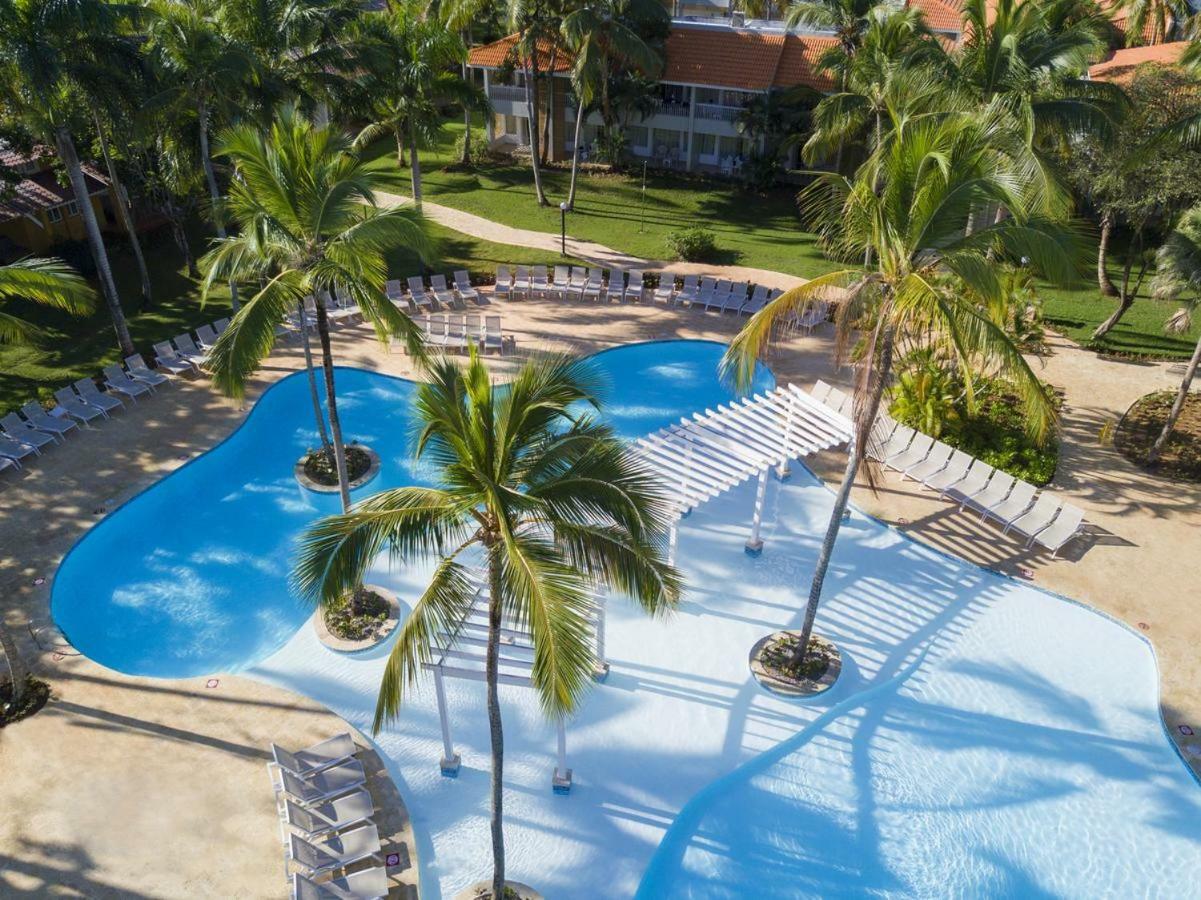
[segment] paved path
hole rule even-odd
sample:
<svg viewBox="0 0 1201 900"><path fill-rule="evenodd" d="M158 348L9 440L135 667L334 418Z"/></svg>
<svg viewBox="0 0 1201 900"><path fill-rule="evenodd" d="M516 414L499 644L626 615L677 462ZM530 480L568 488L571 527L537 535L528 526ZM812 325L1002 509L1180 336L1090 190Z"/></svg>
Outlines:
<svg viewBox="0 0 1201 900"><path fill-rule="evenodd" d="M787 289L804 283L805 279L769 270L742 266L643 259L619 252L600 244L575 239L569 236L566 241L566 249L569 256L608 267L639 268L649 271L668 269L681 274L710 275L731 280L764 285L769 288ZM560 251L560 235L508 226L479 216L424 200L422 206L423 214L430 220L464 234L496 243L545 250L558 255ZM408 196L377 191L377 197L382 205L397 206L412 203Z"/></svg>

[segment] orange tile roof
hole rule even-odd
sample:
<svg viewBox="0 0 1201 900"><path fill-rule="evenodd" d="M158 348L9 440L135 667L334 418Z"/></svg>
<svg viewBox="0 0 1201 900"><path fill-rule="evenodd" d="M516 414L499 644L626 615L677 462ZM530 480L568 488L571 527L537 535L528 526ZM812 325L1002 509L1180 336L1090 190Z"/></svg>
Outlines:
<svg viewBox="0 0 1201 900"><path fill-rule="evenodd" d="M836 84L833 76L827 72L818 72L816 68L818 59L829 48L837 43L836 39L811 37L801 38L790 34L785 43L772 83L772 87L782 89L788 88L801 84L823 91L832 90Z"/></svg>
<svg viewBox="0 0 1201 900"><path fill-rule="evenodd" d="M468 62L470 66L482 68L500 68L510 62L517 63L514 47L517 42L517 35L513 34L489 44L475 47L470 50ZM547 42L539 42L537 60L540 71L546 72L550 65L551 50ZM564 52L555 53L554 71L558 73L569 72L571 65L570 56Z"/></svg>
<svg viewBox="0 0 1201 900"><path fill-rule="evenodd" d="M1155 45L1117 50L1108 60L1089 67L1089 78L1105 81L1120 81L1131 77L1138 66L1149 63L1156 63L1162 65L1171 65L1177 63L1188 45L1187 41L1181 41Z"/></svg>
<svg viewBox="0 0 1201 900"><path fill-rule="evenodd" d="M907 0L907 5L919 9L922 13L926 23L930 29L939 32L952 32L958 34L963 32L962 14L958 5L952 0L948 3L941 0Z"/></svg>

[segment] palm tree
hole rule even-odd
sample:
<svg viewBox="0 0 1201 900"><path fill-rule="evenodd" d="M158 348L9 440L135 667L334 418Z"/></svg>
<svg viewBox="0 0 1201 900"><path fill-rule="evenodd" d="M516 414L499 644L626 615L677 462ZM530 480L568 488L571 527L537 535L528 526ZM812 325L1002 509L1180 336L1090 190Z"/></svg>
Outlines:
<svg viewBox="0 0 1201 900"><path fill-rule="evenodd" d="M90 314L94 301L94 292L88 283L61 260L31 258L0 267L0 300L22 299L77 315ZM27 690L28 670L13 634L0 616L0 652L6 659L12 685L12 702L19 707ZM34 344L41 335L41 330L34 324L12 313L6 312L0 303L0 344Z"/></svg>
<svg viewBox="0 0 1201 900"><path fill-rule="evenodd" d="M530 631L535 649L531 678L549 717L569 716L577 707L595 663L586 613L594 589L612 589L633 598L651 616L675 608L682 588L680 575L663 557L659 539L669 526L669 502L611 429L580 409L599 406L599 383L589 363L563 356L538 357L525 364L505 390L495 390L484 363L473 353L465 367L444 359L433 364L413 403L417 419L416 457L433 465L439 488L406 487L381 492L356 505L348 514L329 517L313 525L302 539L293 579L302 595L317 603L333 603L356 585L385 547L397 565L435 554L440 559L430 583L414 606L387 660L372 725L375 732L397 717L406 691L431 657L431 642L439 632L454 633L469 613L474 594L466 557L479 553L489 589L486 662L487 706L491 734L493 898L504 897L503 785L503 731L497 689L501 622Z"/></svg>
<svg viewBox="0 0 1201 900"><path fill-rule="evenodd" d="M338 286L352 298L383 340L394 334L404 337L415 355L422 352L419 334L409 317L399 312L382 293L388 252L404 246L427 257L428 244L420 218L409 209L378 209L374 193L381 175L366 168L358 156L350 152L349 139L329 127L316 127L293 108L285 108L266 133L245 124L229 130L221 136L219 152L229 157L237 176L230 185L228 211L238 226L237 235L217 240L201 262L205 273L202 296L206 296L216 281L263 285L243 304L213 348L209 364L217 387L232 397L242 396L246 380L273 346L276 326L308 295L315 296L317 328L325 382L326 406L343 508L350 508L346 463L337 405L326 298Z"/></svg>
<svg viewBox="0 0 1201 900"><path fill-rule="evenodd" d="M858 350L853 437L845 470L814 573L796 658L799 663L807 648L835 541L892 369L894 347L899 340L918 344L935 339L955 356L971 393L973 371L1005 374L1023 401L1027 426L1035 438L1042 438L1052 426L1054 409L1014 342L989 316L986 303L1003 289L991 259L1029 257L1036 269L1057 283L1072 279L1077 249L1074 232L1040 215L1041 191L1007 145L1014 140L1006 116L972 114L917 122L890 141L850 179L831 172L822 175L801 193L803 211L816 222L831 253L838 259L861 260L869 250L875 262L871 269L845 268L817 278L782 295L750 319L728 349L722 364L740 386L749 386L757 358L783 319L832 293L839 297L837 320L839 361L853 343ZM1011 216L966 234L962 226L969 210L987 203L1002 203Z"/></svg>
<svg viewBox="0 0 1201 900"><path fill-rule="evenodd" d="M1113 6L1114 11L1125 13L1125 31L1127 42L1131 45L1146 43L1153 45L1162 43L1167 39L1174 26L1186 22L1194 13L1187 0L1119 0Z"/></svg>
<svg viewBox="0 0 1201 900"><path fill-rule="evenodd" d="M1201 206L1187 212L1157 252L1157 272L1152 286L1155 297L1173 299L1187 294L1186 304L1169 319L1166 329L1177 334L1187 333L1193 322L1193 315L1201 301ZM1201 361L1201 336L1199 338L1193 354L1186 367L1180 387L1163 428L1148 454L1148 463L1153 464L1159 459L1182 411Z"/></svg>
<svg viewBox="0 0 1201 900"><path fill-rule="evenodd" d="M133 41L121 35L118 6L99 0L3 0L0 4L0 98L10 114L40 139L54 146L67 173L97 271L98 278L122 354L135 353L77 148L74 127L89 84L107 76L114 66L136 63Z"/></svg>
<svg viewBox="0 0 1201 900"><path fill-rule="evenodd" d="M645 76L656 77L663 68L662 58L628 22L632 20L661 25L668 23L668 15L662 4L653 0L590 0L564 17L561 26L563 41L574 57L571 78L578 105L570 186L567 206L573 208L578 167L582 125L590 105L598 102L606 130L615 128L616 118L610 93L610 85L615 69L633 70Z"/></svg>
<svg viewBox="0 0 1201 900"><path fill-rule="evenodd" d="M356 137L356 146L366 146L384 134L391 134L396 142L399 165L403 165L404 147L409 149L412 195L417 209L421 210L422 190L419 149L430 145L443 126L442 106L455 101L469 110L486 110L488 106L486 95L454 70L466 60L467 50L460 37L436 19L424 18L424 7L415 0L396 0L382 13L365 17L358 42L365 72L361 80L361 91L369 98L371 122Z"/></svg>

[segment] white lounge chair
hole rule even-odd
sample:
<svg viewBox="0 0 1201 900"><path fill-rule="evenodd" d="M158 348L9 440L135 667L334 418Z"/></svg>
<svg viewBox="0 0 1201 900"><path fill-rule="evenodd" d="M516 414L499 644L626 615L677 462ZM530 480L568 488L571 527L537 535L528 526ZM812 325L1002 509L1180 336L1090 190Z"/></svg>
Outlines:
<svg viewBox="0 0 1201 900"><path fill-rule="evenodd" d="M328 292L322 292L321 298L326 311L327 317L331 324L336 325L351 321L359 316L358 306L344 306L339 302Z"/></svg>
<svg viewBox="0 0 1201 900"><path fill-rule="evenodd" d="M696 304L699 294L700 289L698 283L698 277L695 275L685 275L681 287L674 297L674 304L678 306L686 303L691 306Z"/></svg>
<svg viewBox="0 0 1201 900"><path fill-rule="evenodd" d="M569 293L572 298L579 299L582 297L584 288L587 284L587 273L584 267L573 266L571 270L570 285Z"/></svg>
<svg viewBox="0 0 1201 900"><path fill-rule="evenodd" d="M481 317L478 313L465 316L466 339L469 347L480 348L484 337L484 330Z"/></svg>
<svg viewBox="0 0 1201 900"><path fill-rule="evenodd" d="M980 460L975 460L964 477L960 480L943 488L939 496L945 497L958 498L962 508L971 498L981 494L986 488L996 471L993 467Z"/></svg>
<svg viewBox="0 0 1201 900"><path fill-rule="evenodd" d="M213 323L213 330L219 335L223 333L228 327L231 321L231 317L224 317L217 320Z"/></svg>
<svg viewBox="0 0 1201 900"><path fill-rule="evenodd" d="M349 732L344 732L328 739L295 752L290 752L272 742L271 746L274 762L282 768L300 777L305 777L341 764L354 757L358 750Z"/></svg>
<svg viewBox="0 0 1201 900"><path fill-rule="evenodd" d="M645 270L633 269L628 272L628 280L621 297L623 303L641 303L645 288Z"/></svg>
<svg viewBox="0 0 1201 900"><path fill-rule="evenodd" d="M447 284L445 276L440 274L436 274L430 276L430 290L438 303L451 308L459 307L459 303L454 293Z"/></svg>
<svg viewBox="0 0 1201 900"><path fill-rule="evenodd" d="M769 293L767 288L763 285L756 285L749 300L741 307L740 312L743 315L752 315L763 309L768 304Z"/></svg>
<svg viewBox="0 0 1201 900"><path fill-rule="evenodd" d="M453 315L448 317L445 338L442 344L448 349L466 352L468 345L464 315Z"/></svg>
<svg viewBox="0 0 1201 900"><path fill-rule="evenodd" d="M963 450L954 450L944 468L938 472L921 479L925 486L942 494L948 488L965 478L976 460Z"/></svg>
<svg viewBox="0 0 1201 900"><path fill-rule="evenodd" d="M895 470L904 471L924 460L932 448L935 440L927 435L917 434L906 449L883 460L884 465Z"/></svg>
<svg viewBox="0 0 1201 900"><path fill-rule="evenodd" d="M453 273L454 279L454 288L464 305L469 301L481 305L486 305L478 291L471 285L469 275L466 270L457 270Z"/></svg>
<svg viewBox="0 0 1201 900"><path fill-rule="evenodd" d="M87 403L68 387L55 390L54 395L58 407L66 414L77 420L87 424L99 418L109 418L105 410Z"/></svg>
<svg viewBox="0 0 1201 900"><path fill-rule="evenodd" d="M152 386L158 386L166 383L170 380L166 375L152 370L148 367L140 354L135 354L125 358L125 366L129 376L135 380L144 382Z"/></svg>
<svg viewBox="0 0 1201 900"><path fill-rule="evenodd" d="M55 435L41 431L15 413L11 412L0 418L0 426L10 439L33 447L40 452L42 448L59 442L59 438Z"/></svg>
<svg viewBox="0 0 1201 900"><path fill-rule="evenodd" d="M102 370L105 377L105 385L108 390L130 397L136 403L139 396L150 394L154 393L154 387L144 382L136 381L128 376L120 366L115 364L106 367Z"/></svg>
<svg viewBox="0 0 1201 900"><path fill-rule="evenodd" d="M182 375L194 372L199 372L197 365L193 362L179 355L169 341L157 343L153 345L155 356L156 366L177 375Z"/></svg>
<svg viewBox="0 0 1201 900"><path fill-rule="evenodd" d="M65 416L59 417L49 415L38 401L29 401L21 407L21 412L28 421L38 430L64 438L70 431L79 429L78 423Z"/></svg>
<svg viewBox="0 0 1201 900"><path fill-rule="evenodd" d="M722 312L739 312L747 301L748 283L744 282L737 282L732 285L722 305Z"/></svg>
<svg viewBox="0 0 1201 900"><path fill-rule="evenodd" d="M395 305L398 305L404 301L404 291L399 279L391 279L385 282L385 297Z"/></svg>
<svg viewBox="0 0 1201 900"><path fill-rule="evenodd" d="M1016 479L1013 476L999 470L994 470L993 475L985 487L971 494L958 492L962 498L960 506L961 510L970 505L977 509L986 509L1003 501L1012 489Z"/></svg>
<svg viewBox="0 0 1201 900"><path fill-rule="evenodd" d="M374 812L374 802L366 791L360 790L324 803L306 807L287 797L283 797L285 818L288 824L297 830L303 837L310 840L369 821Z"/></svg>
<svg viewBox="0 0 1201 900"><path fill-rule="evenodd" d="M570 290L571 282L570 267L566 265L556 265L554 268L554 274L551 288L551 292L560 300L565 300Z"/></svg>
<svg viewBox="0 0 1201 900"><path fill-rule="evenodd" d="M720 312L724 305L725 301L729 294L732 284L729 280L722 279L717 281L711 292L704 301L704 311L714 310Z"/></svg>
<svg viewBox="0 0 1201 900"><path fill-rule="evenodd" d="M485 353L490 349L494 348L503 355L504 349L504 343L503 334L501 328L501 318L498 316L486 316L485 323L486 328L483 341L483 350Z"/></svg>
<svg viewBox="0 0 1201 900"><path fill-rule="evenodd" d="M548 274L548 267L545 265L536 265L532 267L530 272L529 289L531 297L536 296L547 298L551 290L551 283Z"/></svg>
<svg viewBox="0 0 1201 900"><path fill-rule="evenodd" d="M279 771L283 790L293 799L306 806L324 802L361 788L366 783L366 774L363 766L357 759L350 759L334 767L328 768L303 778L295 775L282 768Z"/></svg>
<svg viewBox="0 0 1201 900"><path fill-rule="evenodd" d="M197 339L196 344L207 353L211 350L218 340L218 336L214 328L211 324L205 324L196 328L195 333Z"/></svg>
<svg viewBox="0 0 1201 900"><path fill-rule="evenodd" d="M441 315L431 315L428 320L428 326L426 330L426 341L429 346L436 347L444 347L446 343L447 325L445 317Z"/></svg>
<svg viewBox="0 0 1201 900"><path fill-rule="evenodd" d="M422 277L418 275L407 277L408 293L408 299L412 309L422 308L433 309L437 308L434 298L426 289Z"/></svg>
<svg viewBox="0 0 1201 900"><path fill-rule="evenodd" d="M124 409L126 403L114 394L102 393L91 378L82 378L73 383L73 388L83 401L89 405L102 409L107 413L117 409Z"/></svg>
<svg viewBox="0 0 1201 900"><path fill-rule="evenodd" d="M21 461L27 457L40 455L40 449L31 444L0 432L0 457L11 461L17 469L21 468Z"/></svg>
<svg viewBox="0 0 1201 900"><path fill-rule="evenodd" d="M383 862L378 858L381 848L377 826L371 823L366 823L352 829L330 836L319 842L310 841L295 834L289 834L289 859L305 870L305 875L314 876L340 869L365 859L374 859L378 862Z"/></svg>
<svg viewBox="0 0 1201 900"><path fill-rule="evenodd" d="M851 399L849 395L837 388L831 388L823 402L827 407L837 412L843 412L847 407Z"/></svg>
<svg viewBox="0 0 1201 900"><path fill-rule="evenodd" d="M660 303L666 306L671 306L675 304L677 295L676 290L676 276L670 272L660 273L658 286L654 290L651 296L654 303Z"/></svg>
<svg viewBox="0 0 1201 900"><path fill-rule="evenodd" d="M390 889L385 869L377 866L332 879L318 884L298 872L293 874L293 900L373 900L386 897Z"/></svg>
<svg viewBox="0 0 1201 900"><path fill-rule="evenodd" d="M588 270L588 279L582 291L581 296L583 300L593 299L599 301L604 291L603 278L603 269L599 267L593 267Z"/></svg>
<svg viewBox="0 0 1201 900"><path fill-rule="evenodd" d="M512 293L512 278L509 268L504 265L498 265L494 293L497 299L507 299L511 297Z"/></svg>
<svg viewBox="0 0 1201 900"><path fill-rule="evenodd" d="M623 269L616 268L610 270L605 291L606 297L609 302L623 302L625 287L625 280L626 274Z"/></svg>
<svg viewBox="0 0 1201 900"><path fill-rule="evenodd" d="M895 456L906 450L916 434L914 430L906 426L898 424L888 438L874 448L868 448L873 451L871 456L878 461L882 462L891 456Z"/></svg>
<svg viewBox="0 0 1201 900"><path fill-rule="evenodd" d="M208 356L193 340L191 336L185 333L177 336L171 341L176 349L177 355L193 363L197 368L201 368L207 361Z"/></svg>
<svg viewBox="0 0 1201 900"><path fill-rule="evenodd" d="M819 379L811 390L810 393L812 397L820 402L825 403L826 399L830 394L833 389L831 385Z"/></svg>
<svg viewBox="0 0 1201 900"><path fill-rule="evenodd" d="M1028 510L1006 522L1003 533L1013 530L1031 540L1037 534L1051 524L1059 512L1062 506L1062 501L1048 491L1043 491L1032 506Z"/></svg>
<svg viewBox="0 0 1201 900"><path fill-rule="evenodd" d="M1082 532L1084 514L1082 510L1070 504L1064 504L1055 520L1045 529L1033 536L1032 541L1050 550L1053 558L1057 556L1058 550L1073 538Z"/></svg>
<svg viewBox="0 0 1201 900"><path fill-rule="evenodd" d="M517 299L518 295L524 295L526 299L530 299L531 283L529 267L524 265L516 265L515 270L512 288L512 295L513 299Z"/></svg>
<svg viewBox="0 0 1201 900"><path fill-rule="evenodd" d="M952 447L940 441L935 441L926 457L920 462L903 470L902 479L911 479L920 482L939 473L946 467L954 451Z"/></svg>
<svg viewBox="0 0 1201 900"><path fill-rule="evenodd" d="M992 518L1007 525L1027 510L1032 504L1037 489L1028 483L1020 480L1015 480L1013 488L1006 498L982 510L982 519Z"/></svg>

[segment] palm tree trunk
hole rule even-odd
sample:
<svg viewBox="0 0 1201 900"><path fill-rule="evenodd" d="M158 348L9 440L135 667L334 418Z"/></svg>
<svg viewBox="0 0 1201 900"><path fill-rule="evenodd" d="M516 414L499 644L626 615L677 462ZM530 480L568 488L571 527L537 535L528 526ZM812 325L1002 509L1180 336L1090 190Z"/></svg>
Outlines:
<svg viewBox="0 0 1201 900"><path fill-rule="evenodd" d="M1199 338L1193 354L1187 367L1179 390L1163 428L1148 454L1147 462L1153 464L1157 462L1172 432L1185 404L1194 378L1201 363L1201 338Z"/></svg>
<svg viewBox="0 0 1201 900"><path fill-rule="evenodd" d="M580 144L582 137L582 126L586 111L581 101L577 109L572 163L569 192L566 202L569 210L573 210L580 159Z"/></svg>
<svg viewBox="0 0 1201 900"><path fill-rule="evenodd" d="M79 158L71 135L65 127L61 126L56 129L55 135L59 156L67 170L78 209L84 222L87 239L96 267L102 291L111 316L118 343L124 356L134 355L135 350L113 278L106 250L89 194Z"/></svg>
<svg viewBox="0 0 1201 900"><path fill-rule="evenodd" d="M1097 276L1099 289L1102 296L1109 297L1116 297L1118 292L1108 275L1107 266L1108 249L1113 227L1113 215L1107 211L1101 215L1099 242L1097 258Z"/></svg>
<svg viewBox="0 0 1201 900"><path fill-rule="evenodd" d="M194 255L192 251L186 230L177 210L163 211L170 221L172 235L184 258L189 277L196 279L201 277Z"/></svg>
<svg viewBox="0 0 1201 900"><path fill-rule="evenodd" d="M12 682L12 692L11 701L14 706L19 706L27 689L28 671L23 658L17 646L15 638L4 622L0 620L0 648L6 660Z"/></svg>
<svg viewBox="0 0 1201 900"><path fill-rule="evenodd" d="M208 129L208 111L206 102L202 96L198 102L198 114L199 138L202 162L213 209L213 217L217 235L221 239L226 238L227 234L224 224L224 218L220 208L221 200L210 151ZM236 312L239 307L237 287L231 280L229 284L232 310Z"/></svg>
<svg viewBox="0 0 1201 900"><path fill-rule="evenodd" d="M527 57L524 69L526 93L527 117L531 146L531 161L535 188L538 205L547 207L548 203L542 184L540 162L538 151L538 127L537 64L536 58ZM530 57L536 57L536 47Z"/></svg>
<svg viewBox="0 0 1201 900"><path fill-rule="evenodd" d="M421 176L420 163L418 151L415 121L411 116L409 121L410 143L411 178L412 194L415 206L418 212L422 212Z"/></svg>
<svg viewBox="0 0 1201 900"><path fill-rule="evenodd" d="M503 730L498 694L499 643L501 623L501 583L499 563L495 558L489 562L490 593L488 614L489 618L486 657L487 709L489 722L491 750L491 833L493 857L492 899L497 900L504 898L505 872L505 852L503 832Z"/></svg>
<svg viewBox="0 0 1201 900"><path fill-rule="evenodd" d="M1135 254L1128 252L1128 257L1124 268L1122 285L1119 296L1119 304L1117 308L1093 333L1091 337L1093 341L1099 340L1111 331L1133 304L1137 290L1130 291L1130 280ZM1141 256L1142 234L1140 227L1136 241L1137 253ZM1141 284L1142 276L1140 272L1139 283Z"/></svg>
<svg viewBox="0 0 1201 900"><path fill-rule="evenodd" d="M397 159L398 167L403 168L407 166L405 154L405 143L402 128L398 126L394 129L394 133L397 151Z"/></svg>
<svg viewBox="0 0 1201 900"><path fill-rule="evenodd" d="M328 319L323 297L318 295L316 299L317 321L317 328L322 351L322 361L326 392L326 404L333 445L342 509L344 513L349 511L350 503L346 458L339 416L337 410L332 353Z"/></svg>
<svg viewBox="0 0 1201 900"><path fill-rule="evenodd" d="M792 653L791 664L796 665L802 661L809 644L828 568L861 461L867 450L867 438L855 441L848 449L848 458L842 482L839 488L813 576L800 638ZM892 365L894 332L889 326L882 336L879 369L868 399L867 421L874 424ZM872 429L870 423L865 432L870 435Z"/></svg>
<svg viewBox="0 0 1201 900"><path fill-rule="evenodd" d="M324 455L328 457L332 451L324 416L321 409L315 371L313 364L308 326L305 319L304 301L298 301L297 305L298 319L301 329L303 350L307 375L309 382L311 399Z"/></svg>
<svg viewBox="0 0 1201 900"><path fill-rule="evenodd" d="M541 160L544 165L549 161L550 127L554 106L554 75L557 47L552 47L546 79L547 114L543 117L543 123L541 135Z"/></svg>
<svg viewBox="0 0 1201 900"><path fill-rule="evenodd" d="M465 124L463 151L461 160L461 164L465 167L471 164L471 146L472 112L469 106L464 102L464 126ZM465 60L461 65L461 76L464 82L470 83L470 76L467 64ZM465 30L463 36L466 46L470 47L470 36Z"/></svg>
<svg viewBox="0 0 1201 900"><path fill-rule="evenodd" d="M153 302L151 281L140 242L129 206L126 193L120 181L109 149L108 140L98 114L94 113L93 117L102 154L116 201L117 212L128 235L141 282L143 309L149 308Z"/></svg>

